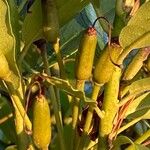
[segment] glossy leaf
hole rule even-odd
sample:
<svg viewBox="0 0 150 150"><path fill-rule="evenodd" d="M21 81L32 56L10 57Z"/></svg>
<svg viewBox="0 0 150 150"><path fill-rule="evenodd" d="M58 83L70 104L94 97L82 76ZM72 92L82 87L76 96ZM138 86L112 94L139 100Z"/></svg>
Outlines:
<svg viewBox="0 0 150 150"><path fill-rule="evenodd" d="M147 3L143 4L135 14L134 17L133 17L129 20L128 25L134 25L141 24L141 25L150 19L150 12L149 14L150 10L150 2L145 2Z"/></svg>
<svg viewBox="0 0 150 150"><path fill-rule="evenodd" d="M131 18L127 26L122 29L119 39L121 46L125 49L129 47L131 47L131 50L135 48L140 48L145 47L150 45L150 13L149 14L150 8L150 2L146 2L148 3L143 4L139 9L135 15Z"/></svg>
<svg viewBox="0 0 150 150"><path fill-rule="evenodd" d="M125 117L133 113L135 113L139 111L140 112L141 110L141 117L142 115L142 111L146 110L150 108L150 103L149 98L150 100L150 94L148 93L146 93L142 95L135 99L129 106L127 112L126 111Z"/></svg>
<svg viewBox="0 0 150 150"><path fill-rule="evenodd" d="M8 62L10 69L13 73L12 72L13 77L11 82L15 88L18 88L19 82L19 77L18 79L19 73L16 63L16 39L12 28L15 28L15 25L13 24L11 18L10 20L11 15L12 11L11 13L10 5L9 1L3 0L1 1L0 2L1 3L0 6L1 6L0 13L0 31L1 29L0 36L0 48L2 52L5 56Z"/></svg>
<svg viewBox="0 0 150 150"><path fill-rule="evenodd" d="M124 88L125 91L124 96L126 92L126 95L129 91L129 94L134 94L138 93L139 94L145 92L150 91L150 77L146 77L148 78L144 78L136 81L132 83L130 84L132 85L127 86L125 90Z"/></svg>
<svg viewBox="0 0 150 150"><path fill-rule="evenodd" d="M92 105L92 103L94 107L96 103L95 101L90 99L85 96L84 92L78 90L72 87L72 85L70 85L70 83L66 80L61 79L56 77L49 77L44 75L43 77L46 79L46 84L49 85L53 85L60 89L64 91L68 94L70 95L81 99L85 101L84 102L88 103Z"/></svg>

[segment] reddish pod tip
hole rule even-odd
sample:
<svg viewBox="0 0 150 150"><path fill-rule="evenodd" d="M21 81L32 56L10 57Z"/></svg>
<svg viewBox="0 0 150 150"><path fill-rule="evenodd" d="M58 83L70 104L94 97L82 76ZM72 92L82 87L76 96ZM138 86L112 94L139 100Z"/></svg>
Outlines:
<svg viewBox="0 0 150 150"><path fill-rule="evenodd" d="M93 27L89 27L87 30L87 34L90 36L92 36L97 34L96 29Z"/></svg>

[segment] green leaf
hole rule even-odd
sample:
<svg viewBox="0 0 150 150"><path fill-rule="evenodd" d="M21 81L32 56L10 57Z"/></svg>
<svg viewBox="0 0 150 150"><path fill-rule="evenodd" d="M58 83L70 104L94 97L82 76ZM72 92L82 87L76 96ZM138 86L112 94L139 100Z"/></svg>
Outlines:
<svg viewBox="0 0 150 150"><path fill-rule="evenodd" d="M5 150L17 150L17 146L15 145L10 145L12 146L8 146Z"/></svg>
<svg viewBox="0 0 150 150"><path fill-rule="evenodd" d="M26 47L29 47L33 41L40 39L42 36L42 15L41 2L40 0L36 0L33 4L30 9L31 13L28 13L26 17L25 18L22 28L22 37Z"/></svg>
<svg viewBox="0 0 150 150"><path fill-rule="evenodd" d="M62 26L75 17L77 14L78 13L88 4L89 4L90 0L71 0L65 1L63 0L59 1L61 0L56 0L56 2L58 9L58 14L59 18L60 26Z"/></svg>
<svg viewBox="0 0 150 150"><path fill-rule="evenodd" d="M8 143L11 143L16 142L17 138L15 130L15 126L14 119L12 116L11 118L9 118L4 122L0 124L0 128L8 140ZM0 108L1 106L0 113L0 120L4 118L5 117L6 117L12 113L12 109L10 105L7 101L8 101L5 97L1 96L0 97ZM1 140L1 136L0 138Z"/></svg>
<svg viewBox="0 0 150 150"><path fill-rule="evenodd" d="M135 113L139 111L140 112L141 110L141 117L142 115L142 111L146 109L146 110L150 108L150 103L149 98L150 100L150 94L148 93L146 93L142 95L135 99L129 106L127 111L125 115L125 117L133 113Z"/></svg>
<svg viewBox="0 0 150 150"><path fill-rule="evenodd" d="M41 76L45 79L45 82L47 85L51 84L49 85L53 85L60 89L64 91L68 94L74 97L80 98L80 99L84 100L84 102L88 103L94 106L96 105L96 102L95 101L91 99L86 97L83 91L80 91L72 87L72 85L70 85L70 83L66 80L61 79L56 77L49 77L46 75Z"/></svg>
<svg viewBox="0 0 150 150"><path fill-rule="evenodd" d="M113 150L121 150L121 147L119 146L126 144L133 144L134 145L133 141L126 136L118 136L116 140L113 142L113 147L114 145Z"/></svg>
<svg viewBox="0 0 150 150"><path fill-rule="evenodd" d="M10 1L3 0L1 1L0 2L0 7L1 5L0 14L0 32L0 49L5 56L8 62L10 70L12 71L12 75L11 82L15 88L18 88L19 82L19 73L16 62L16 37L14 36L13 29L15 25L12 22L11 16L12 17L11 13L12 13L10 8L12 8ZM14 10L15 12L15 9Z"/></svg>
<svg viewBox="0 0 150 150"><path fill-rule="evenodd" d="M125 90L124 88L125 93L123 93L124 95L128 93L131 94L139 94L145 92L150 91L150 77L146 77L148 78L144 78L136 81L132 83L130 84L132 85L127 86Z"/></svg>
<svg viewBox="0 0 150 150"><path fill-rule="evenodd" d="M150 10L150 2L145 2L147 3L143 4L133 17L129 20L128 25L137 25L138 24L143 25L143 23L147 23L145 22L150 20L150 12L149 14Z"/></svg>
<svg viewBox="0 0 150 150"><path fill-rule="evenodd" d="M135 144L135 150L149 150L149 148L139 144Z"/></svg>
<svg viewBox="0 0 150 150"><path fill-rule="evenodd" d="M131 50L135 48L140 48L145 47L150 45L150 13L149 14L150 8L150 2L146 2L148 3L143 4L139 9L136 14L132 17L128 23L128 25L122 29L119 39L121 46L125 49L129 47L130 47Z"/></svg>
<svg viewBox="0 0 150 150"><path fill-rule="evenodd" d="M104 0L91 0L92 3L95 10L97 14L97 16L102 16L106 18L111 22L109 23L113 23L114 18L115 14L115 0L106 0L108 1ZM100 22L103 28L107 33L109 32L108 25L106 22L107 21L101 20L100 21Z"/></svg>
<svg viewBox="0 0 150 150"><path fill-rule="evenodd" d="M132 51L132 49L146 47L150 45L150 20L146 22L145 22L143 26L139 25L140 24L135 25L131 25L124 27L122 31L121 32L119 39L120 43L121 46L125 49L129 47Z"/></svg>

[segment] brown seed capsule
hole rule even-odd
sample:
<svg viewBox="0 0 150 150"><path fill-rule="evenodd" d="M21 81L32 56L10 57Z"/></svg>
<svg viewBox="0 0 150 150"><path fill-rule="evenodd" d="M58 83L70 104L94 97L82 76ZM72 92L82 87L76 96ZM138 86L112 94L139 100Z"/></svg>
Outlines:
<svg viewBox="0 0 150 150"><path fill-rule="evenodd" d="M33 138L34 144L35 144L37 148L41 149L45 149L48 148L49 145L51 140L51 128L50 111L49 106L47 101L44 95L39 95L41 96L37 96L34 103L33 110Z"/></svg>
<svg viewBox="0 0 150 150"><path fill-rule="evenodd" d="M86 80L90 78L91 76L91 74L93 63L95 52L97 41L97 35L96 31L94 27L89 27L85 32L79 46L78 53L76 59L75 75L77 80Z"/></svg>

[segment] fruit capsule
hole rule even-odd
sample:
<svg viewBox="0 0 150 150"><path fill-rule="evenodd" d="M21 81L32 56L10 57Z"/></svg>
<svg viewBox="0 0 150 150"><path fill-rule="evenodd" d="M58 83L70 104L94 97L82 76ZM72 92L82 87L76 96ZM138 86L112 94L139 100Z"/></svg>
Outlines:
<svg viewBox="0 0 150 150"><path fill-rule="evenodd" d="M143 63L147 58L150 53L150 48L142 48L144 49L140 49L131 62L127 67L123 75L123 80L130 80L136 75L143 65Z"/></svg>
<svg viewBox="0 0 150 150"><path fill-rule="evenodd" d="M113 43L109 46L107 45L103 51L103 52L100 57L95 67L94 73L93 78L94 76L94 81L100 84L104 84L109 81L110 78L112 74L113 70L115 66L116 65L112 62L116 62L118 57L122 51L122 48L118 45L114 43Z"/></svg>
<svg viewBox="0 0 150 150"><path fill-rule="evenodd" d="M85 32L81 41L79 47L77 55L76 60L75 75L77 80L86 80L90 78L91 76L92 69L93 63L95 52L97 41L97 36L96 29L93 27L89 27Z"/></svg>
<svg viewBox="0 0 150 150"><path fill-rule="evenodd" d="M50 115L50 111L49 107L48 102L45 97L44 95L40 95L35 98L33 109L33 138L34 144L35 144L37 148L42 149L47 149L50 143L51 139L51 124Z"/></svg>

